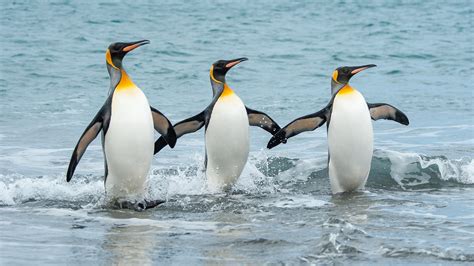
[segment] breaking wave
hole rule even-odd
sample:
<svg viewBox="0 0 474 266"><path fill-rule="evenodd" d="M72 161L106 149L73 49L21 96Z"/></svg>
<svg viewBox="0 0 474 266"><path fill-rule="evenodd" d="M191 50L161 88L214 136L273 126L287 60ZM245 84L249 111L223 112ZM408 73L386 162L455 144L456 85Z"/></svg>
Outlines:
<svg viewBox="0 0 474 266"><path fill-rule="evenodd" d="M368 191L372 188L394 190L438 189L445 187L474 186L474 161L470 158L450 159L444 156L429 156L413 153L405 153L383 150L375 150L371 171L367 184ZM311 188L311 183L315 183L315 188L329 190L329 184L326 165L327 157L322 157L311 159L296 159L284 157L269 157L262 152L251 157L247 166L231 193L241 193L257 195L290 191L304 193ZM71 183L67 183L63 174L47 176L26 176L19 174L0 175L0 205L33 204L38 201L49 202L54 205L60 202L74 206L93 203L101 205L105 196L102 177L94 175L76 176ZM202 165L203 158L197 156L189 166L177 166L169 168L157 168L152 171L149 183L149 197L169 200L177 196L191 196L213 194L206 187L205 175ZM312 202L304 204L316 204Z"/></svg>

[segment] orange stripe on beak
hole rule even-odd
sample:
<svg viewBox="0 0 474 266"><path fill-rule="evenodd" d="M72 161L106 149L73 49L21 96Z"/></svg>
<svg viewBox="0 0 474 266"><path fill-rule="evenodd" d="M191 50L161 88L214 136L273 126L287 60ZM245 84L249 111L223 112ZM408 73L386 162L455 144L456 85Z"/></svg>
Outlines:
<svg viewBox="0 0 474 266"><path fill-rule="evenodd" d="M128 52L133 50L140 46L140 44L134 44L129 46L128 46L124 48L123 49L124 52Z"/></svg>
<svg viewBox="0 0 474 266"><path fill-rule="evenodd" d="M352 73L353 75L358 73L370 67L360 67L362 68L358 68L356 69L351 71L351 75Z"/></svg>
<svg viewBox="0 0 474 266"><path fill-rule="evenodd" d="M236 61L226 64L225 68L226 66L226 68L230 68L240 63L242 61Z"/></svg>
<svg viewBox="0 0 474 266"><path fill-rule="evenodd" d="M376 65L374 64L368 64L370 65L365 65L357 67L358 66L354 67L352 67L353 69L351 72L352 75L354 75L364 70L369 68L376 67Z"/></svg>
<svg viewBox="0 0 474 266"><path fill-rule="evenodd" d="M147 44L148 44L151 42L147 40L142 40L140 41L134 42L127 46L122 49L123 52L128 52L133 50L140 46Z"/></svg>
<svg viewBox="0 0 474 266"><path fill-rule="evenodd" d="M244 57L243 58L233 59L234 60L229 60L230 62L225 65L225 68L229 69L238 64L244 61L247 61L248 59Z"/></svg>

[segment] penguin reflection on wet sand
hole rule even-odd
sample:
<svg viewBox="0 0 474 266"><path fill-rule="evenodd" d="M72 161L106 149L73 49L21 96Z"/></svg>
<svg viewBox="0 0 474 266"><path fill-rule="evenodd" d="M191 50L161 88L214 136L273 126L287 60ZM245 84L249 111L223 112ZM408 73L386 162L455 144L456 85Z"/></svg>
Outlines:
<svg viewBox="0 0 474 266"><path fill-rule="evenodd" d="M122 63L124 56L129 52L150 42L146 40L128 43L112 43L106 51L106 65L111 79L109 94L104 104L88 126L80 138L72 154L67 173L67 182L71 180L76 167L88 146L102 130L102 144L105 166L105 186L107 197L114 203L122 207L140 210L151 208L163 202L158 200L144 200L148 176L153 156L154 138L154 130L158 131L170 146L174 147L176 140L176 135L171 123L162 113L149 105L147 98L144 94L132 81L124 69Z"/></svg>
<svg viewBox="0 0 474 266"><path fill-rule="evenodd" d="M366 65L353 67L340 67L333 72L331 82L332 97L326 107L315 113L298 118L287 125L272 137L267 146L270 149L282 143L286 143L288 139L302 132L315 130L326 122L327 126L328 146L328 167L331 187L333 194L347 192L364 188L370 170L373 151L373 130L371 120L387 119L395 121L404 125L408 125L409 121L406 115L396 108L388 104L382 103L367 103L362 94L350 86L348 82L353 75L376 65Z"/></svg>
<svg viewBox="0 0 474 266"><path fill-rule="evenodd" d="M233 67L241 62L246 61L248 58L240 58L232 60L219 60L212 65L210 71L210 80L213 92L213 98L209 106L202 112L192 117L173 125L178 138L186 134L194 132L205 126L205 164L208 187L213 192L224 190L228 190L236 181L240 175L247 161L249 150L249 125L253 126L257 126L273 134L280 130L279 125L266 114L246 107L241 100L227 84L225 78L227 72ZM163 147L167 145L167 141L163 138L159 138L155 143L155 153L159 152Z"/></svg>

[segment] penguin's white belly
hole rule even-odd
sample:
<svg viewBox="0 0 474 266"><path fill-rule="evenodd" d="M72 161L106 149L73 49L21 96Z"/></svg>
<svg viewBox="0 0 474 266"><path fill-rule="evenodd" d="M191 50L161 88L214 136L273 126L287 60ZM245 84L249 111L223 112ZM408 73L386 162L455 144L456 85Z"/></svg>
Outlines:
<svg viewBox="0 0 474 266"><path fill-rule="evenodd" d="M358 91L354 90L350 93L338 94L335 98L332 107L331 119L328 130L329 162L329 174L332 192L337 193L359 189L364 187L370 170L373 151L373 131L371 119L367 104L363 96Z"/></svg>
<svg viewBox="0 0 474 266"><path fill-rule="evenodd" d="M147 179L153 156L154 142L154 129L151 111L147 98L139 88L123 90L116 90L113 95L111 111L111 118L109 127L105 137L104 149L108 167L108 176L106 182L106 191L108 196L118 199L126 198L126 199L143 197L147 183Z"/></svg>
<svg viewBox="0 0 474 266"><path fill-rule="evenodd" d="M209 190L214 190L226 189L234 183L240 175L247 161L249 150L249 123L246 109L240 98L234 94L223 96L217 101L212 111L210 119L205 136L207 160L207 165L206 172Z"/></svg>

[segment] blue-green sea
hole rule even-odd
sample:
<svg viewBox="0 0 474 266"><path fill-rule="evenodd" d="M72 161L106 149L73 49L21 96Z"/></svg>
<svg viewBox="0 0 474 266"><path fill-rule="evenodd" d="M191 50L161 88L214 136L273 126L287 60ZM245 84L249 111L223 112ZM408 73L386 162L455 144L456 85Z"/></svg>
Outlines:
<svg viewBox="0 0 474 266"><path fill-rule="evenodd" d="M474 1L462 1L161 1L6 1L0 5L0 265L190 265L333 264L364 265L451 264L474 263L474 29ZM351 85L362 93L368 102L387 102L401 109L410 119L409 127L383 120L374 122L375 147L370 176L364 191L335 196L331 194L327 169L327 137L325 127L299 135L271 150L265 148L271 135L258 128L250 128L250 157L242 175L230 192L214 194L207 191L204 170L204 130L180 138L174 150L167 147L155 156L149 180L149 197L167 200L162 206L142 212L111 209L104 204L103 161L100 138L93 142L83 157L71 182L67 184L65 175L71 153L82 132L103 104L108 94L109 79L105 63L105 51L111 42L149 39L151 43L132 52L124 59L124 65L131 78L143 90L151 104L174 123L199 113L210 103L212 96L209 75L210 64L220 59L250 58L227 73L227 82L248 107L267 113L282 126L298 117L318 111L331 99L330 82L332 71L339 66L373 64L378 66L359 74L351 80Z"/></svg>

